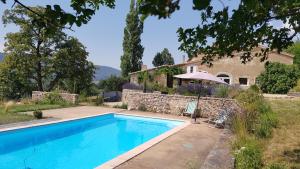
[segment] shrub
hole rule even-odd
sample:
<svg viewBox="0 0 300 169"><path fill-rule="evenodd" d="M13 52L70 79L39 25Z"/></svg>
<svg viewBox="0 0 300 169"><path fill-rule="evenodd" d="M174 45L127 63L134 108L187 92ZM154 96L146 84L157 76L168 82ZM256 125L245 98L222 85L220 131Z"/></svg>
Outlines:
<svg viewBox="0 0 300 169"><path fill-rule="evenodd" d="M240 148L236 154L235 155L235 168L238 169L261 169L263 164L262 159L262 152L260 148L255 141L249 141L245 146L245 147Z"/></svg>
<svg viewBox="0 0 300 169"><path fill-rule="evenodd" d="M293 88L290 90L293 92L300 92L300 78L297 82L297 85Z"/></svg>
<svg viewBox="0 0 300 169"><path fill-rule="evenodd" d="M223 85L219 85L216 89L215 96L219 98L227 98L229 94L229 90L228 86Z"/></svg>
<svg viewBox="0 0 300 169"><path fill-rule="evenodd" d="M41 101L40 102L40 103L45 104L56 104L63 105L68 104L67 101L62 98L58 92L52 92L48 94L47 94L43 100Z"/></svg>
<svg viewBox="0 0 300 169"><path fill-rule="evenodd" d="M288 91L296 85L298 77L299 77L299 69L297 66L293 65L287 65L279 63L270 63L265 65L265 70L263 73L259 75L258 80L260 88L264 93L269 93L284 94L288 92Z"/></svg>
<svg viewBox="0 0 300 169"><path fill-rule="evenodd" d="M113 108L127 109L128 107L128 105L124 103L121 104L123 105L114 105Z"/></svg>
<svg viewBox="0 0 300 169"><path fill-rule="evenodd" d="M274 164L271 164L264 168L265 169L288 169L288 167L284 164L276 163L272 163Z"/></svg>
<svg viewBox="0 0 300 169"><path fill-rule="evenodd" d="M145 105L144 104L140 104L138 107L138 110L143 111L147 111L147 109Z"/></svg>
<svg viewBox="0 0 300 169"><path fill-rule="evenodd" d="M99 96L97 96L94 102L96 106L103 105L104 101L103 97Z"/></svg>
<svg viewBox="0 0 300 169"><path fill-rule="evenodd" d="M262 138L267 138L271 136L272 134L272 129L276 127L277 127L278 121L276 114L271 112L267 112L269 113L264 113L260 115L258 124L257 125L255 129L255 133L257 137Z"/></svg>
<svg viewBox="0 0 300 169"><path fill-rule="evenodd" d="M37 119L42 119L43 118L43 114L42 111L38 110L35 110L33 113L34 117Z"/></svg>
<svg viewBox="0 0 300 169"><path fill-rule="evenodd" d="M256 85L251 85L249 89L255 91L255 92L259 92L260 90L258 86Z"/></svg>

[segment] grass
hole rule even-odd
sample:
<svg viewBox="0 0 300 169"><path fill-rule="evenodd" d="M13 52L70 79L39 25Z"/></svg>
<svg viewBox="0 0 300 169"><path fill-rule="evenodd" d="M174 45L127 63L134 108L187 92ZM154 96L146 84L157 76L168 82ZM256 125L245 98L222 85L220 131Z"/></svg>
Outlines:
<svg viewBox="0 0 300 169"><path fill-rule="evenodd" d="M5 107L4 105L0 105L0 125L5 124L19 122L31 120L35 119L34 118L34 117L30 115L20 114L17 112L22 112L38 110L43 110L60 108L74 106L72 105L68 105L50 104L36 104L33 103L29 104L19 104L21 105L15 104L8 107L7 112L5 112Z"/></svg>
<svg viewBox="0 0 300 169"><path fill-rule="evenodd" d="M279 123L278 127L273 131L273 137L266 141L266 147L264 151L264 161L267 163L282 163L286 164L291 168L300 169L300 99L296 100L283 99L281 100L269 100L269 101L274 112L278 113L278 117Z"/></svg>
<svg viewBox="0 0 300 169"><path fill-rule="evenodd" d="M26 121L33 120L34 118L33 116L29 115L22 114L10 113L0 113L0 125L11 123Z"/></svg>

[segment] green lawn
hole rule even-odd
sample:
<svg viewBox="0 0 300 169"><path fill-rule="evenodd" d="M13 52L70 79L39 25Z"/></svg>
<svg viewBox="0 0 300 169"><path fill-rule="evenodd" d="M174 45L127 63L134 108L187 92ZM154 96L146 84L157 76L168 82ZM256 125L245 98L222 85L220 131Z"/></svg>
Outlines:
<svg viewBox="0 0 300 169"><path fill-rule="evenodd" d="M34 118L34 117L30 115L20 114L17 112L23 112L37 110L42 110L51 109L67 107L74 106L72 105L59 105L41 104L26 104L16 105L16 104L10 107L9 106L8 112L4 112L5 110L5 106L1 105L0 108L0 125L5 124L19 122L31 120L35 119Z"/></svg>
<svg viewBox="0 0 300 169"><path fill-rule="evenodd" d="M266 144L266 148L264 152L264 160L268 163L274 162L277 163L284 163L288 164L290 168L295 168L300 169L300 99L296 100L292 100L286 99L288 100L269 100L273 110L278 113L279 123L279 127L274 130L273 137L269 140L268 140Z"/></svg>

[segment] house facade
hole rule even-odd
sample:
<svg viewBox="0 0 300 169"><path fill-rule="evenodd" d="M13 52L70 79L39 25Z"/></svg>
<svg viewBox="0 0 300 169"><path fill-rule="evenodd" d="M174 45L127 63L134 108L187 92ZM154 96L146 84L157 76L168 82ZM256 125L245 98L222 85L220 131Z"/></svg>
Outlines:
<svg viewBox="0 0 300 169"><path fill-rule="evenodd" d="M237 53L231 58L225 57L221 59L217 60L213 62L213 66L209 67L206 65L201 64L202 58L201 56L195 57L192 59L180 64L169 66L166 67L176 66L181 68L187 73L191 73L199 71L206 71L220 78L226 82L231 85L239 85L246 88L257 83L257 77L264 71L266 62L277 62L290 65L293 64L293 56L289 54L285 53L278 53L272 51L268 53L268 59L262 63L259 57L255 57L250 61L245 64L240 60L241 53ZM135 83L138 84L137 77L137 73L144 71L154 72L157 68L151 68L153 69L148 69L137 72L130 73L130 79L131 83ZM165 77L155 77L159 80L153 81L163 86L173 87L171 86L173 85L167 84L168 79L166 79L166 75L162 75ZM181 85L185 83L192 83L192 81L184 81L184 83L178 81L174 78L174 84Z"/></svg>

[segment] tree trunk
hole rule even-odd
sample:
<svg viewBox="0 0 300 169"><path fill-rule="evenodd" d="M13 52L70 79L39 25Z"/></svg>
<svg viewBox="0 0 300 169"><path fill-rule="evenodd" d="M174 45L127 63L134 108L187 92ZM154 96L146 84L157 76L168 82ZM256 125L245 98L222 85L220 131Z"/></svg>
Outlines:
<svg viewBox="0 0 300 169"><path fill-rule="evenodd" d="M38 58L37 65L37 70L36 68L37 74L37 81L38 89L39 91L43 91L43 87L42 76L42 70L41 57L40 50L40 46L42 42L42 40L39 40L37 44L36 50L36 54Z"/></svg>

